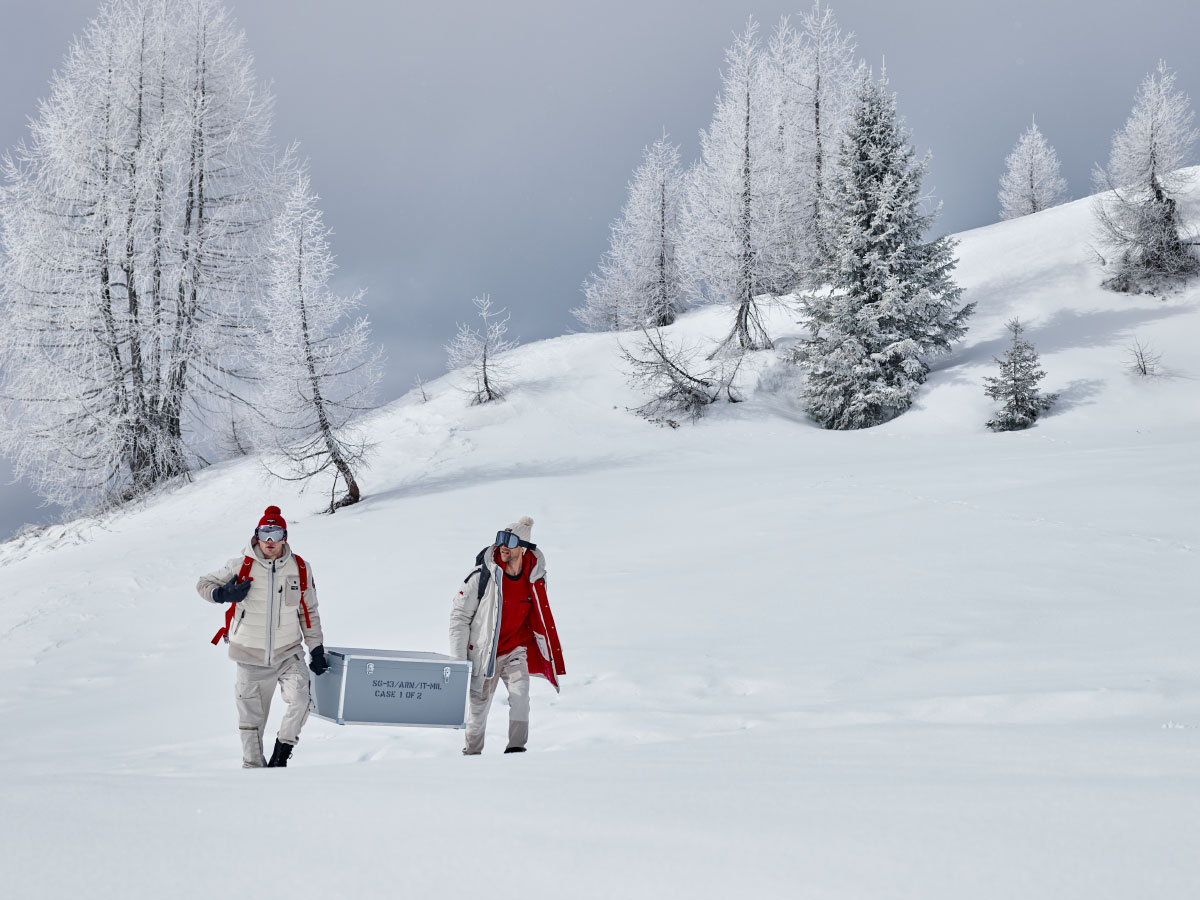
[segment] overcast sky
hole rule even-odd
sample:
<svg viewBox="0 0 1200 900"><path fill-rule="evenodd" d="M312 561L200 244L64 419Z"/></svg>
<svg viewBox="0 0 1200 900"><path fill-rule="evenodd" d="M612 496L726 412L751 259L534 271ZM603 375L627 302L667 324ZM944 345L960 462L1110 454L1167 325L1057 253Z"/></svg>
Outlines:
<svg viewBox="0 0 1200 900"><path fill-rule="evenodd" d="M278 106L274 132L280 145L297 140L309 160L340 266L335 288L367 290L367 311L390 359L383 400L401 396L416 376L435 377L444 371L443 345L470 315L470 298L485 291L511 311L510 333L526 341L565 333L575 325L569 311L581 302L579 284L597 264L643 148L667 128L689 163L711 115L724 49L752 14L768 31L782 15L805 12L808 0L790 3L732 0L464 0L443 4L382 0L243 0L230 4L246 33L262 80L272 83ZM921 4L860 0L831 4L842 26L858 35L859 54L877 67L883 59L918 149L934 152L927 185L944 204L940 230L961 231L997 220L997 185L1005 157L1033 114L1061 159L1072 198L1089 194L1092 164L1106 161L1111 135L1126 119L1138 84L1162 57L1177 70L1183 91L1200 98L1200 5L1191 0L1146 0L1132 5L1079 0L924 0ZM97 0L0 0L0 148L18 143L73 35L97 12ZM0 540L27 521L54 519L0 462Z"/></svg>

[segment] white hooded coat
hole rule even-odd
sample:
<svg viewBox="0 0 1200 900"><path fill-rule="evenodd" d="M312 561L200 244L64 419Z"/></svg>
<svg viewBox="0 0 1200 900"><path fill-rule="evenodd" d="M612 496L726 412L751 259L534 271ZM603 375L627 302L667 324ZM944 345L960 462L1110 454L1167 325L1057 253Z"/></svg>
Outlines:
<svg viewBox="0 0 1200 900"><path fill-rule="evenodd" d="M317 605L317 594L312 567L307 566L307 587L303 594L304 606L301 602L299 567L289 545L285 543L280 557L274 561L265 559L256 539L252 539L242 556L229 560L222 568L198 579L197 590L201 597L213 604L213 591L238 575L246 557L252 558L250 592L236 605L228 636L230 658L239 662L261 665L273 665L290 655L301 651L301 641L311 649L324 643Z"/></svg>
<svg viewBox="0 0 1200 900"><path fill-rule="evenodd" d="M452 602L449 631L449 643L450 655L457 659L469 659L472 664L471 690L478 695L482 691L485 679L495 676L496 647L499 636L498 626L501 614L501 586L505 570L494 561L496 546L492 545L479 553L476 567L468 576ZM535 583L545 578L546 570L545 557L541 550L534 548L527 552L526 562L533 561L529 581ZM550 652L542 638L535 634L542 655L549 656ZM479 591L479 582L486 570L489 574L481 597Z"/></svg>

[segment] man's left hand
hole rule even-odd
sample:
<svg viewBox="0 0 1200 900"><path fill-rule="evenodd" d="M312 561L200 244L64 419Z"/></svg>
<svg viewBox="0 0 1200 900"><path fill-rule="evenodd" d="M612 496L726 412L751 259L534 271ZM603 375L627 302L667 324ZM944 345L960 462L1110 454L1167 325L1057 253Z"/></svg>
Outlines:
<svg viewBox="0 0 1200 900"><path fill-rule="evenodd" d="M328 668L323 649L323 645L318 645L310 651L311 659L309 665L310 670L317 676L322 675Z"/></svg>

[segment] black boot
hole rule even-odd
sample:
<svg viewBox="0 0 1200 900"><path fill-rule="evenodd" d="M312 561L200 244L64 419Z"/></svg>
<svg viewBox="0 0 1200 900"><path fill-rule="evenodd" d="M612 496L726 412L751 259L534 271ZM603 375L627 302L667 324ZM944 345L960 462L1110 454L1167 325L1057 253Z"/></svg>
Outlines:
<svg viewBox="0 0 1200 900"><path fill-rule="evenodd" d="M277 739L274 748L272 756L268 762L266 767L286 767L293 748L292 744L285 743Z"/></svg>

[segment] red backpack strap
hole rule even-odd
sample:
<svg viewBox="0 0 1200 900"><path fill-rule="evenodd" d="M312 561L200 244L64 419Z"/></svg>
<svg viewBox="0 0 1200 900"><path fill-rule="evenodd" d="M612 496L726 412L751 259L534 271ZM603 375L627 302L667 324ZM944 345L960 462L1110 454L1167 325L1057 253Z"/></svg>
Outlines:
<svg viewBox="0 0 1200 900"><path fill-rule="evenodd" d="M300 605L304 615L305 627L311 629L311 620L305 599L305 595L308 585L308 570L305 561L297 554L292 553L299 569L300 590L301 592Z"/></svg>
<svg viewBox="0 0 1200 900"><path fill-rule="evenodd" d="M223 638L227 644L229 629L235 614L237 604L234 603L230 604L225 614L225 624L214 636L211 643L216 646ZM254 560L251 556L245 556L235 582L240 584L248 580Z"/></svg>

